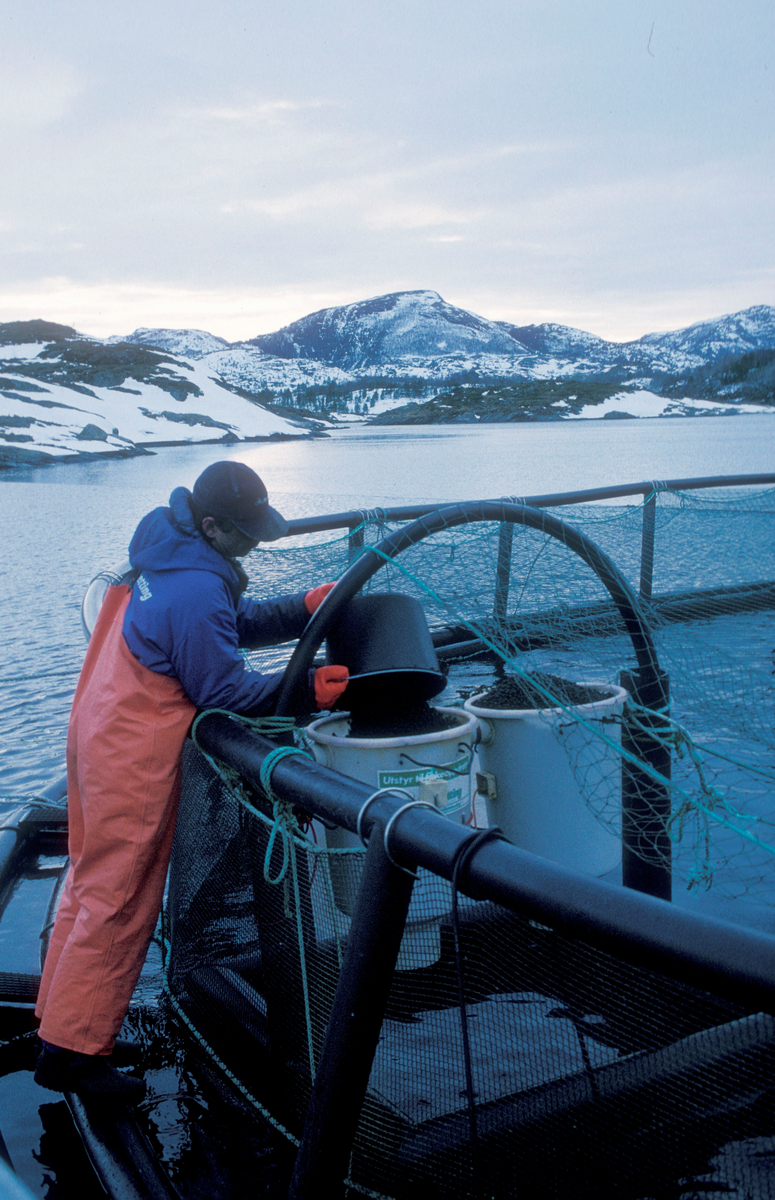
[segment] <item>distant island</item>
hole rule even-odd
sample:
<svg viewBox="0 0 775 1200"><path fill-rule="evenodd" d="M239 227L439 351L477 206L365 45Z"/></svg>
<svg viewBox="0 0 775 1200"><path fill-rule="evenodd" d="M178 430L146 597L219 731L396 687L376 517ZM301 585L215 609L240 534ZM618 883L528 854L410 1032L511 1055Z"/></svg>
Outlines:
<svg viewBox="0 0 775 1200"><path fill-rule="evenodd" d="M716 415L775 411L775 307L759 306L667 333L650 334L619 344L557 323L519 326L489 320L448 304L434 291L399 292L313 313L276 332L233 344L201 330L139 329L126 337L92 338L67 326L41 320L0 323L0 467L147 453L157 446L323 436L332 428L356 421L379 425L461 424Z"/></svg>

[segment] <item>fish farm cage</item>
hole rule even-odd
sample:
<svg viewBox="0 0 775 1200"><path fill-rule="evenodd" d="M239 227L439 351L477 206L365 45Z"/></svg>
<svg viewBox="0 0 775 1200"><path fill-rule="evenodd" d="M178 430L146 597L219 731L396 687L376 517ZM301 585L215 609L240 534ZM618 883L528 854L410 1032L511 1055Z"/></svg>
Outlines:
<svg viewBox="0 0 775 1200"><path fill-rule="evenodd" d="M278 760L275 744L223 717L211 717L200 727L200 739L230 770L217 769L193 746L187 755L185 796L169 897L170 951L168 977L173 1006L203 1047L249 1102L299 1149L289 1197L335 1194L343 1179L354 1194L408 1197L637 1197L675 1195L676 1180L700 1176L721 1153L734 1160L737 1173L759 1175L772 1144L775 965L772 937L684 913L646 895L587 879L529 855L486 831L472 832L400 797L378 796L295 754ZM319 850L286 829L271 843L284 804L362 832L366 853ZM766 1183L750 1195L775 1195L775 1174Z"/></svg>
<svg viewBox="0 0 775 1200"><path fill-rule="evenodd" d="M185 749L180 809L156 965L150 964L128 1028L145 1040L149 1100L121 1125L138 1159L157 1156L148 1195L309 1198L330 1195L420 1200L706 1200L722 1194L740 1200L775 1199L775 778L772 691L775 647L775 475L637 484L588 492L316 516L291 522L288 537L249 558L250 594L262 598L338 580L291 654L276 645L248 652L249 664L286 670L275 717L255 720L216 711L199 714ZM295 718L300 690L338 614L360 593L410 593L421 601L447 684L436 704L481 713L477 763L453 737L447 762L401 742L396 714L383 713L370 741L399 741L403 765L365 781L330 767L315 722ZM559 748L579 809L607 848L605 869L584 867L583 847L537 854L531 840L516 846L495 823L511 781L485 769L485 744L502 689L533 712L541 736L512 774L548 774L535 808L551 811L552 780L534 746ZM169 1115L172 1041L185 1047L185 1072L207 1082L188 1099L187 1132L174 1149ZM101 1116L74 1100L74 1113L88 1147L107 1137ZM476 794L449 820L451 787L473 764ZM573 689L627 696L604 718ZM84 602L86 627L118 570L97 580ZM217 1111L233 1161L202 1132Z"/></svg>

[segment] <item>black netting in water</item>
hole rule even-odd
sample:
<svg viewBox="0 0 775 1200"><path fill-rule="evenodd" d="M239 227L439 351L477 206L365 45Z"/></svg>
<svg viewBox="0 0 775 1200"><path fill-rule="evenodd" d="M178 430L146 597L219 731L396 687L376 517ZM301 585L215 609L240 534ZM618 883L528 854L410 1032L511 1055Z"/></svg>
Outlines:
<svg viewBox="0 0 775 1200"><path fill-rule="evenodd" d="M449 883L420 872L350 1166L353 1191L399 1198L509 1197L638 1200L698 1200L716 1196L775 1198L775 1021L614 958L494 904L460 899L460 928L477 1132L472 1136L465 1075ZM290 841L276 833L268 868L265 859L274 824L259 811L266 803L239 784L227 786L195 747L189 745L170 887L168 984L174 1004L210 1058L293 1140L300 1135L357 893L362 851L327 851L299 834Z"/></svg>

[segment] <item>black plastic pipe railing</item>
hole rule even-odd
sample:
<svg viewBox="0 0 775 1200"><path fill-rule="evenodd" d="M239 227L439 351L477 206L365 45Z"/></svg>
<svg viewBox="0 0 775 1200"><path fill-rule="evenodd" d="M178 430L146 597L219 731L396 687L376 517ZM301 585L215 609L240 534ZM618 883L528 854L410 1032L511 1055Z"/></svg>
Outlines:
<svg viewBox="0 0 775 1200"><path fill-rule="evenodd" d="M775 474L753 474L747 475L703 477L645 481L601 488L521 496L499 497L485 503L501 503L505 501L531 507L551 507L589 503L632 496L647 496L659 491L677 491L775 484ZM440 508L437 502L407 506L381 507L375 509L349 510L332 514L292 519L288 523L288 536L328 531L340 528L354 529L368 520L407 521L421 517Z"/></svg>
<svg viewBox="0 0 775 1200"><path fill-rule="evenodd" d="M421 866L450 881L457 853L473 832L419 806L405 811L392 827L388 856L383 843L388 823L406 800L384 794L370 802L362 819L362 832L368 840L373 871L360 890L347 949L346 970L341 972L331 1011L291 1189L291 1200L316 1200L320 1194L341 1194L389 991L384 970L375 984L374 969L384 943L389 946L390 974L406 916L409 891L396 877L401 867ZM775 937L683 911L659 899L602 882L558 866L503 841L489 841L474 854L458 887L472 899L496 902L520 916L531 918L639 967L732 1000L749 1010L775 1013ZM354 832L371 788L298 755L277 761L272 774L273 792L316 816ZM261 764L276 745L221 714L203 716L198 727L199 743L259 789ZM380 898L372 879L381 878L390 902L380 914Z"/></svg>
<svg viewBox="0 0 775 1200"><path fill-rule="evenodd" d="M749 475L703 477L684 479L656 480L592 489L518 497L513 496L499 499L529 507L545 508L559 506L592 503L597 501L642 496L646 502L643 506L639 595L646 601L651 600L653 579L656 520L656 495L663 492L775 484L775 474L753 474ZM426 504L361 510L353 510L317 517L296 519L289 522L289 536L349 528L348 557L351 562L359 553L364 543L364 523L378 521L406 521L419 518L437 509L439 505ZM493 615L497 620L505 614L508 598L513 527L507 524L501 528L493 611Z"/></svg>
<svg viewBox="0 0 775 1200"><path fill-rule="evenodd" d="M319 1060L289 1194L289 1200L317 1200L322 1195L336 1195L336 1181L344 1178L387 1006L414 883L413 876L395 866L386 853L378 826L374 826L367 850L357 900L346 944L330 1019Z"/></svg>
<svg viewBox="0 0 775 1200"><path fill-rule="evenodd" d="M775 936L682 910L665 901L563 868L503 841L485 844L475 856L461 890L476 899L492 899L514 911L551 924L566 935L582 939L625 960L733 1000L749 1008L775 1013ZM281 798L355 833L358 813L374 789L299 755L281 759L272 772L272 788ZM404 867L416 863L450 881L455 852L472 831L420 807L404 812L391 833L390 852ZM259 774L262 761L277 745L220 714L202 716L197 728L197 739L204 749L238 771L252 786L261 787ZM406 801L404 797L382 796L371 803L361 824L366 839L377 822L383 826Z"/></svg>

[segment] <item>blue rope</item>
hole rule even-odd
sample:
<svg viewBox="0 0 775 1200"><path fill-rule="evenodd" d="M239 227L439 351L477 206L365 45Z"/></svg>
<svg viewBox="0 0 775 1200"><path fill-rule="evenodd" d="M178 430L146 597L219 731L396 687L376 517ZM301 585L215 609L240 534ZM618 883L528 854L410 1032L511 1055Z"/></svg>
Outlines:
<svg viewBox="0 0 775 1200"><path fill-rule="evenodd" d="M292 804L277 796L272 788L271 777L274 769L279 761L292 755L301 755L312 760L312 756L308 752L292 746L281 746L274 749L262 762L259 774L260 785L273 805L274 821L267 845L263 867L264 880L271 886L276 886L285 880L290 865L295 907L295 912L306 1025L307 1041L311 1078L315 1079L315 1058L312 1031L311 1009L307 967L296 854L294 850L294 834L299 832ZM271 859L277 834L282 838L283 856L280 871L274 878L271 874Z"/></svg>
<svg viewBox="0 0 775 1200"><path fill-rule="evenodd" d="M272 803L274 820L268 842L264 860L263 872L265 881L271 885L278 885L285 879L293 854L293 834L299 832L291 803L276 796L272 787L271 778L274 768L280 760L291 755L302 755L311 760L312 756L307 752L295 747L282 746L274 749L263 761L260 768L259 779L262 788ZM271 875L271 861L276 838L279 833L282 840L283 853L282 864L279 872L273 879Z"/></svg>
<svg viewBox="0 0 775 1200"><path fill-rule="evenodd" d="M198 714L192 725L191 734L192 739L199 749L205 753L197 741L196 734L198 726L202 719L210 715L222 715L239 724L258 733L270 736L290 731L295 725L295 718L272 715L254 718L220 708L204 710Z"/></svg>
<svg viewBox="0 0 775 1200"><path fill-rule="evenodd" d="M262 788L273 803L277 800L271 784L271 776L275 767L280 760L291 755L300 754L312 760L312 756L309 752L294 746L278 746L268 754L261 764L259 777Z"/></svg>
<svg viewBox="0 0 775 1200"><path fill-rule="evenodd" d="M305 952L296 856L293 845L294 833L300 833L293 811L293 805L277 796L272 788L271 777L277 762L291 755L301 755L312 760L312 754L293 746L279 746L272 750L262 762L259 774L260 785L272 804L274 820L270 834L264 859L263 870L264 880L273 887L285 881L290 865L296 911L296 921L303 991L310 1070L313 1080L315 1075L315 1062L308 977ZM217 762L200 747L196 738L197 726L202 718L212 712L217 712L259 732L279 732L294 728L295 717L269 717L253 719L226 711L215 709L200 713L194 722L191 733L192 739L216 772L246 807L260 816L239 792L239 777L229 780L229 774L236 774ZM279 872L275 877L271 877L271 858L278 833L282 840L283 856Z"/></svg>

